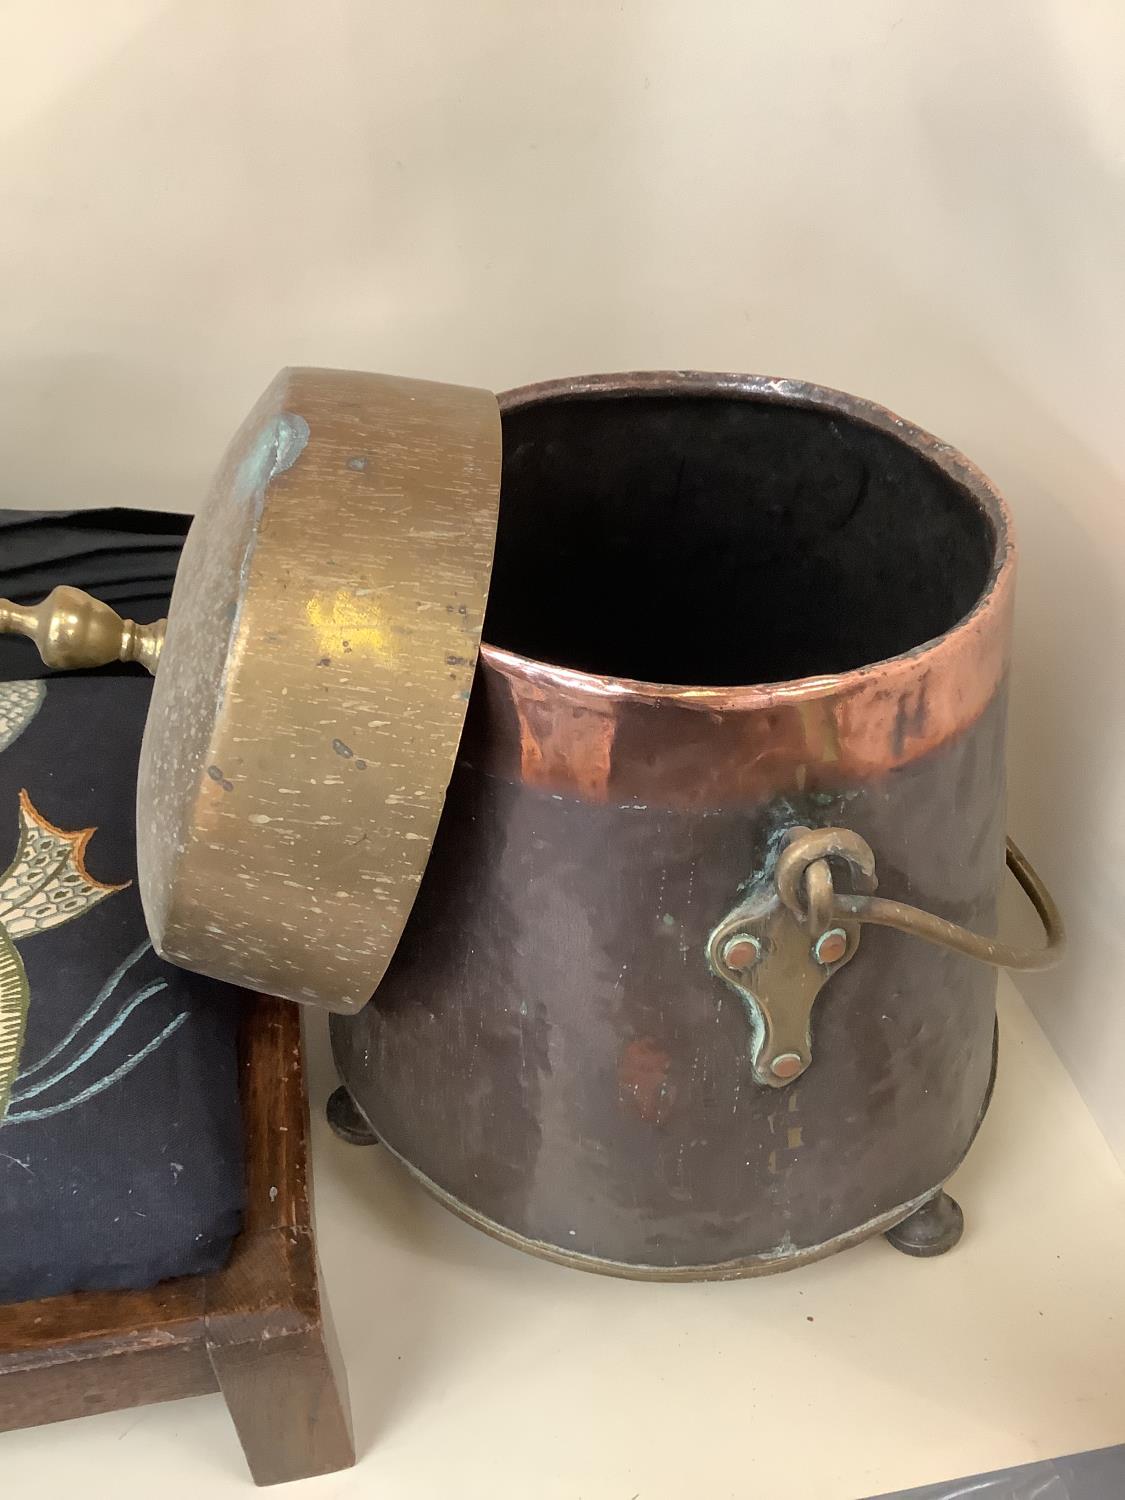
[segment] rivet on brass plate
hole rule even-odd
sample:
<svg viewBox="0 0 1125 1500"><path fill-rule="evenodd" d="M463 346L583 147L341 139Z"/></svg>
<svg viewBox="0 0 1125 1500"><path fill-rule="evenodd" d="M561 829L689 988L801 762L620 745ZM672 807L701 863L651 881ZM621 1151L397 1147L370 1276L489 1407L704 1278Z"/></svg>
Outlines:
<svg viewBox="0 0 1125 1500"><path fill-rule="evenodd" d="M814 946L814 955L818 962L826 966L839 962L844 956L847 946L847 935L842 928L835 927L821 934Z"/></svg>
<svg viewBox="0 0 1125 1500"><path fill-rule="evenodd" d="M743 971L753 966L761 957L761 943L752 934L738 933L726 941L722 955L724 961L732 970Z"/></svg>

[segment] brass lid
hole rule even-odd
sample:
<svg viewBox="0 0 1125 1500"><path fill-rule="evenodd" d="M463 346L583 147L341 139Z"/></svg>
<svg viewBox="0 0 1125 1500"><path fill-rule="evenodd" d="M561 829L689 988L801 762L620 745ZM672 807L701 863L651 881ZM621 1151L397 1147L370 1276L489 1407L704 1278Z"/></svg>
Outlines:
<svg viewBox="0 0 1125 1500"><path fill-rule="evenodd" d="M415 899L456 756L478 651L494 545L500 478L501 441L498 403L490 392L376 375L294 368L278 375L234 439L188 537L178 572L142 750L138 791L139 887L153 944L165 958L226 981L344 1012L362 1007L383 975Z"/></svg>

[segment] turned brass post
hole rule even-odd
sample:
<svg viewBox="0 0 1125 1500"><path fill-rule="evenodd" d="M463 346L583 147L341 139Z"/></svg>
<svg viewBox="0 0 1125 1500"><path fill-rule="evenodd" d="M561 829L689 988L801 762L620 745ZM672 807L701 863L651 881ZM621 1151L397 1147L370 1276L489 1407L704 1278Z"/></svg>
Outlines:
<svg viewBox="0 0 1125 1500"><path fill-rule="evenodd" d="M36 606L19 606L0 598L0 632L19 633L34 641L46 666L59 669L94 668L116 661L140 663L152 673L156 672L166 627L165 619L144 625L123 618L107 604L78 589L65 585L56 587Z"/></svg>

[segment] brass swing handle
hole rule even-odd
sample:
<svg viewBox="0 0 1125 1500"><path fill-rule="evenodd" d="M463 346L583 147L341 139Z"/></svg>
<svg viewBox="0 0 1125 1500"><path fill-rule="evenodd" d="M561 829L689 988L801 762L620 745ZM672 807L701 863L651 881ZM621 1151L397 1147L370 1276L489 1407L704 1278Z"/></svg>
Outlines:
<svg viewBox="0 0 1125 1500"><path fill-rule="evenodd" d="M63 585L52 590L37 606L20 606L0 598L0 633L19 633L34 641L46 666L66 670L104 666L115 661L141 663L151 674L156 672L165 632L166 619L143 625L123 618L107 604L78 589Z"/></svg>
<svg viewBox="0 0 1125 1500"><path fill-rule="evenodd" d="M767 1087L782 1088L801 1075L812 1063L811 1015L821 988L857 953L864 923L887 926L992 965L1019 970L1046 969L1058 960L1065 945L1064 927L1057 906L1032 867L1009 839L1006 861L1039 914L1047 935L1046 946L1027 951L973 932L914 906L875 896L875 856L866 841L850 830L791 828L772 874L751 887L710 933L706 951L711 970L735 990L743 1001L751 1027L750 1061L756 1080ZM848 866L853 892L836 893L831 860Z"/></svg>
<svg viewBox="0 0 1125 1500"><path fill-rule="evenodd" d="M795 828L777 862L776 881L779 899L819 943L835 923L866 923L888 927L997 967L1025 972L1049 969L1061 959L1066 942L1064 921L1055 901L1034 868L1010 838L1006 842L1006 863L1038 914L1046 934L1046 945L1026 950L974 932L910 904L873 896L875 859L870 848L861 837L845 829L808 830ZM833 856L846 861L869 890L852 893L836 893L828 860Z"/></svg>

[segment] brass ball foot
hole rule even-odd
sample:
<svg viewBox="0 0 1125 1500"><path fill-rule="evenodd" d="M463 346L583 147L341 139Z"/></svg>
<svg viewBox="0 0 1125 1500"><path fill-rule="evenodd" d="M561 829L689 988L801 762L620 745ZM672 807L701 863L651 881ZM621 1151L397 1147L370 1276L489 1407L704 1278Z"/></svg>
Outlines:
<svg viewBox="0 0 1125 1500"><path fill-rule="evenodd" d="M963 1213L957 1202L944 1191L940 1192L905 1219L885 1233L885 1238L895 1248L905 1254L917 1257L930 1257L943 1254L952 1249L961 1238L964 1227Z"/></svg>
<svg viewBox="0 0 1125 1500"><path fill-rule="evenodd" d="M330 1096L326 1108L326 1118L331 1129L339 1138L353 1145L367 1146L377 1144L378 1138L359 1110L346 1087L340 1084Z"/></svg>

